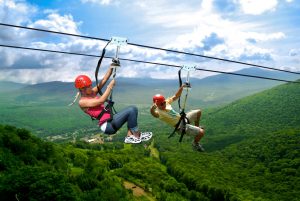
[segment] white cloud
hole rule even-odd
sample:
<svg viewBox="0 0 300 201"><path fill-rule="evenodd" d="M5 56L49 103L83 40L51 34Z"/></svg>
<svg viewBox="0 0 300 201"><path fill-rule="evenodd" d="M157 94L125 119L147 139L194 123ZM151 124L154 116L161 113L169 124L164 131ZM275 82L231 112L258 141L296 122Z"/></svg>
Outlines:
<svg viewBox="0 0 300 201"><path fill-rule="evenodd" d="M211 0L204 0L201 8L201 4L197 3L192 7L187 4L183 2L174 2L172 3L167 0L163 0L159 1L142 1L136 2L132 5L130 5L131 9L139 10L139 13L143 13L142 17L146 24L156 24L166 28L191 27L198 23L201 18L210 8Z"/></svg>
<svg viewBox="0 0 300 201"><path fill-rule="evenodd" d="M57 13L50 13L47 17L47 19L43 19L35 21L35 22L28 25L29 27L42 28L54 31L70 33L75 34L79 34L78 27L81 23L79 22L75 22L73 19L72 15L66 15L62 16Z"/></svg>
<svg viewBox="0 0 300 201"><path fill-rule="evenodd" d="M235 60L242 59L248 60L251 59L255 62L266 62L270 63L275 56L274 50L264 45L267 43L283 40L286 36L283 32L276 32L268 31L264 32L255 30L261 30L262 25L255 22L245 22L241 23L236 20L230 20L222 16L214 10L213 4L213 0L205 0L200 4L193 4L193 7L186 8L187 4L177 3L173 3L171 7L169 1L158 1L150 2L144 1L137 4L142 11L146 23L154 25L163 29L169 29L168 35L159 37L164 39L165 48L175 49L188 52L222 58L226 58ZM257 8L259 12L275 9L278 1L273 1L259 2L255 1L240 1L242 6L248 5L252 8ZM197 61L196 57L175 56L179 59L178 63ZM203 58L200 65L210 67L217 61L210 61L203 65ZM214 35L220 42L212 41L206 40ZM237 70L244 67L240 65L230 69ZM228 66L223 62L222 66ZM258 12L253 9L251 12ZM263 4L266 6L259 6Z"/></svg>
<svg viewBox="0 0 300 201"><path fill-rule="evenodd" d="M37 11L36 7L33 6L27 3L22 1L6 0L2 0L0 3L0 20L1 22L12 23L19 25L19 24L24 23L30 21L31 16L35 14Z"/></svg>
<svg viewBox="0 0 300 201"><path fill-rule="evenodd" d="M275 10L278 3L277 0L263 0L265 1L257 0L237 0L242 10L245 14L258 15L265 13L263 12L271 11Z"/></svg>
<svg viewBox="0 0 300 201"><path fill-rule="evenodd" d="M253 22L243 23L224 18L218 13L214 9L212 0L203 0L201 4L193 0L192 7L186 3L180 2L171 4L169 0L152 1L142 0L129 5L123 9L130 14L132 10L134 16L138 9L139 18L145 27L149 26L156 29L152 31L158 36L153 35L149 41L160 42L158 46L211 56L236 60L241 59L262 63L266 60L270 65L270 59L279 58L272 47L264 44L282 40L288 37L283 32L259 31L262 25ZM72 81L77 74L87 74L93 77L98 58L74 56L40 52L1 49L0 51L0 61L3 66L14 70L1 70L0 80L8 78L12 81L20 81L33 83L58 80L65 81ZM16 43L22 42L22 46L28 46L36 48L75 52L100 55L104 42L73 37L48 34L38 35L42 33L13 29L5 30L0 31L0 40ZM131 46L121 47L120 57L141 60L179 65L188 64L196 64L203 68L225 71L239 70L245 66L192 57ZM24 11L20 16L25 15L23 25L28 26L76 34L80 34L81 22L76 22L71 14L61 15L58 10L47 10L41 11L47 16L42 19L32 20ZM131 77L143 77L164 78L168 79L177 77L177 69L130 62L122 62L122 66L118 71L118 76ZM100 77L106 70L110 61L104 60L100 73ZM109 46L107 50L107 56L114 56L115 47ZM196 72L192 75L199 78L209 74L205 72ZM14 69L23 64L32 69ZM7 11L17 13L14 7L6 7ZM29 4L23 3L24 8L30 8ZM160 30L167 31L168 34L161 34ZM291 51L290 55L294 55L298 51ZM106 3L116 3L116 1L107 1ZM50 35L54 40L44 37ZM31 66L28 58L32 58ZM97 3L105 3L101 0ZM15 38L21 39L16 42ZM22 78L17 78L22 74Z"/></svg>
<svg viewBox="0 0 300 201"><path fill-rule="evenodd" d="M260 48L259 44L251 45L251 40L257 43L266 42L268 41L279 40L285 37L285 34L281 32L273 33L262 33L250 31L253 25L254 24L241 24L222 19L221 16L212 13L206 16L207 23L199 23L198 27L196 28L190 33L183 34L179 36L171 43L166 47L172 49L185 50L189 52L195 51L197 48L198 52L194 52L192 53L204 54L217 57L224 57L233 59L237 59L242 55L244 55L248 53L245 51L249 51L249 55L253 55L256 50L257 54L271 52L271 51L265 48ZM220 43L213 46L213 44L206 44L211 46L211 50L207 51L204 48L204 40L211 36L212 34L216 35L218 38L222 39L224 44ZM247 46L249 48L243 48Z"/></svg>
<svg viewBox="0 0 300 201"><path fill-rule="evenodd" d="M283 32L271 33L266 34L266 33L249 32L245 34L246 38L250 39L254 39L256 42L260 41L258 42L264 41L277 40L285 38L285 34Z"/></svg>
<svg viewBox="0 0 300 201"><path fill-rule="evenodd" d="M64 55L60 54L31 51L25 51L0 47L0 53L1 73L0 80L8 80L19 82L37 83L38 82L60 80L74 80L68 75L73 75L80 71L86 71L87 66L80 68L85 64L90 64L89 68L92 66L90 61L96 62L95 59ZM6 23L17 24L15 25L21 24L25 26L36 27L54 31L58 31L76 34L80 34L78 27L80 26L80 22L75 22L72 15L60 15L56 10L46 10L43 12L47 15L45 19L39 19L35 21L31 21L31 15L33 12L37 12L37 9L24 1L3 0L5 2L1 1L0 11L1 20ZM95 49L99 51L101 47L102 43L95 43L95 41L87 40L78 40L78 38L61 36L57 37L57 43L49 42L41 42L44 40L49 40L46 36L54 37L54 35L21 29L18 29L6 27L1 27L0 34L0 40L2 44L7 44L46 49L65 51L74 51L75 48L79 48L75 51L89 51ZM94 69L96 64L90 69ZM19 69L21 68L28 68L26 69Z"/></svg>

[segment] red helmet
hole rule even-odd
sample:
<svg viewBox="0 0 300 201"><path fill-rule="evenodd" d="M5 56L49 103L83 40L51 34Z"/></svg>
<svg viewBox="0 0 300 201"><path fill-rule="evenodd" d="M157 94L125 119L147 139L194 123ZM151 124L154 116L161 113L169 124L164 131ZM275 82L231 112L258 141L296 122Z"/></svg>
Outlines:
<svg viewBox="0 0 300 201"><path fill-rule="evenodd" d="M75 87L79 89L82 88L87 87L91 85L92 85L92 81L91 80L88 76L84 75L80 75L76 77L75 82Z"/></svg>
<svg viewBox="0 0 300 201"><path fill-rule="evenodd" d="M154 103L158 103L159 104L164 102L165 101L165 97L164 96L160 94L155 94L157 95L153 96L153 101Z"/></svg>

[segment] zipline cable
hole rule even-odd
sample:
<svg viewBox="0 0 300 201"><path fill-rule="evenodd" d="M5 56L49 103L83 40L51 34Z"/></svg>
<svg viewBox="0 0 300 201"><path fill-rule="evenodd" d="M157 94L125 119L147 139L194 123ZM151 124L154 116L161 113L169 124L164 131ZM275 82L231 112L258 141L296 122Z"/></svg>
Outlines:
<svg viewBox="0 0 300 201"><path fill-rule="evenodd" d="M261 68L278 71L295 74L299 74L300 76L300 72L297 72L274 68L260 65L243 62L227 59L220 58L211 56L207 56L199 54L192 53L175 50L168 49L164 48L160 48L152 46L138 44L134 43L128 43L130 42L126 43L129 45L146 48L152 49L165 51L174 53L183 54L187 55L192 56L200 57L208 59L217 60L221 61L234 63L238 64L251 66ZM89 39L99 40L108 42L110 40L102 38L97 37L93 37L76 34L72 34L63 32L53 31L43 29L27 27L23 26L14 25L12 24L0 23L1 26L5 26L10 27L25 29L37 31L58 34L71 36L84 38Z"/></svg>
<svg viewBox="0 0 300 201"><path fill-rule="evenodd" d="M86 54L82 53L78 53L61 51L44 49L35 48L31 48L18 46L6 45L0 44L0 47L12 48L17 49L31 50L36 51L46 52L55 53L65 54L81 56L85 56L90 57L99 58L99 55ZM285 82L290 83L300 83L300 82L296 81L285 80L281 79L265 77L261 76L250 75L237 73L228 72L213 70L199 68L195 68L196 70L224 74L240 76L247 77L262 79L277 81ZM182 68L182 66L177 65L154 62L153 62L138 60L133 59L119 58L119 60L126 61L141 63L148 64L165 66L170 67ZM106 56L103 58L112 59L115 57Z"/></svg>
<svg viewBox="0 0 300 201"><path fill-rule="evenodd" d="M64 35L78 37L89 39L105 41L107 42L111 40L95 37L93 37L81 35L68 33L55 31L48 30L44 29L34 28L22 26L14 25L12 24L0 23L1 26L5 26L10 27L18 28L30 30L37 31L50 33Z"/></svg>

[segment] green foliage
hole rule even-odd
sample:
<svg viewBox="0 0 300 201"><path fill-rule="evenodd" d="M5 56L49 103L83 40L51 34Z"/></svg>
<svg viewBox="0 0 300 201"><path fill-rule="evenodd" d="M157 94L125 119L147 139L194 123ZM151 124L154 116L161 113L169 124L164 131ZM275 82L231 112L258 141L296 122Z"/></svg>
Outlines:
<svg viewBox="0 0 300 201"><path fill-rule="evenodd" d="M206 135L202 141L207 152L201 153L193 151L191 145L192 138L185 136L182 143L178 142L179 136L167 139L172 129L156 119L149 116L149 105L139 105L139 127L143 130L148 130L154 133L154 141L135 145L123 145L123 140L126 129L122 129L112 142L106 142L102 144L89 144L78 140L74 143L55 144L41 139L32 135L28 130L9 126L0 126L0 194L1 200L145 200L192 200L233 201L256 200L262 201L285 200L297 201L300 190L300 108L299 86L292 84L286 84L256 95L242 99L224 107L210 110L204 109L201 124L206 126ZM127 190L124 186L125 181L130 182L145 190L140 198L133 195L134 189Z"/></svg>
<svg viewBox="0 0 300 201"><path fill-rule="evenodd" d="M73 189L73 185L69 182L65 175L61 173L51 171L46 168L38 167L26 166L18 169L12 172L8 172L0 178L0 194L1 200L15 200L16 196L20 200L62 200L76 200L76 195Z"/></svg>
<svg viewBox="0 0 300 201"><path fill-rule="evenodd" d="M198 192L190 192L185 184L179 182L167 173L164 166L156 159L152 159L147 152L143 145L132 146L124 148L124 146L107 146L102 149L94 149L94 145L86 145L84 149L77 148L78 143L74 145L68 144L56 145L33 136L26 130L17 128L10 126L0 126L1 157L0 182L0 195L3 200L12 200L16 197L21 200L120 200L135 200L131 191L124 188L123 181L130 181L144 188L146 192L151 194L159 200L190 200L190 198L204 198L201 200L208 200L205 196ZM145 196L143 198L147 200Z"/></svg>
<svg viewBox="0 0 300 201"><path fill-rule="evenodd" d="M212 150L222 149L228 145L256 135L261 135L275 131L293 128L300 128L300 114L300 89L299 84L285 84L274 88L234 102L224 107L218 109L214 109L203 113L203 124L207 127L206 132L206 139L212 143L208 147L213 147ZM224 142L223 147L219 142Z"/></svg>

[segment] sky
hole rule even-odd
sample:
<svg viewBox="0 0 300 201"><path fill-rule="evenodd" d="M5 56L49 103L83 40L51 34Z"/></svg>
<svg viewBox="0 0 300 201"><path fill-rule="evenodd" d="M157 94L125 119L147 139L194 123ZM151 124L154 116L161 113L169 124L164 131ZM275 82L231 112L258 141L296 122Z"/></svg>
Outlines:
<svg viewBox="0 0 300 201"><path fill-rule="evenodd" d="M0 0L0 23L4 23L109 39L113 37L127 38L130 43L153 46L244 62L293 71L300 71L300 0L191 0L187 1L171 0ZM0 47L0 81L10 81L29 84L54 81L72 82L78 74L88 74L94 81L94 74L98 59L96 58L23 50ZM100 55L106 42L39 32L15 28L0 26L0 44L82 53L87 54ZM180 66L189 65L207 69L230 72L250 67L243 65L178 54L127 45L120 47L119 56L121 58L158 62ZM121 67L117 71L117 77L169 79L176 79L178 68L121 61ZM213 74L211 73L200 71L191 72L191 77L202 78ZM103 75L107 69L111 60L105 59L101 68L99 76ZM110 44L107 49L107 56L115 56L116 46Z"/></svg>

